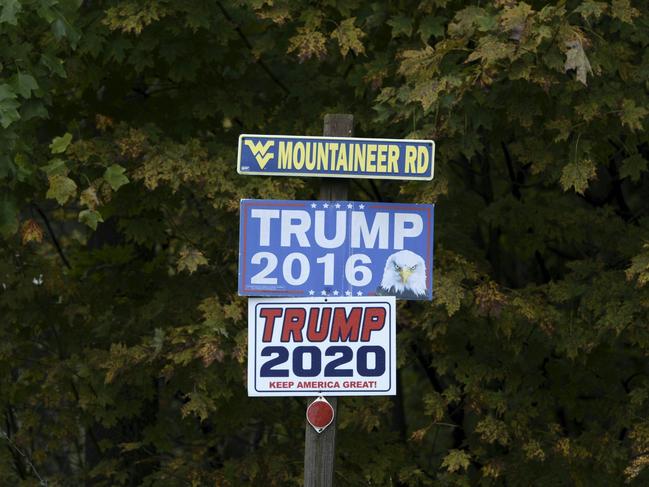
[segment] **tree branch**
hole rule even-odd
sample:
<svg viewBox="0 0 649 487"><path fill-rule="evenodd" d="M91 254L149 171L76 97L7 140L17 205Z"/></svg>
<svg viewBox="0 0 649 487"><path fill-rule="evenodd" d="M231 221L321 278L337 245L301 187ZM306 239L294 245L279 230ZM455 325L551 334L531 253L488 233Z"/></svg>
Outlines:
<svg viewBox="0 0 649 487"><path fill-rule="evenodd" d="M70 264L63 251L63 250L56 237L49 221L42 209L34 203L32 203L33 206L40 215L48 230L48 232L57 251L60 257L64 264L68 269L72 269Z"/></svg>
<svg viewBox="0 0 649 487"><path fill-rule="evenodd" d="M215 2L224 16L233 26L235 30L246 46L252 54L253 49L252 45L243 32L226 10L220 2ZM263 60L259 59L254 60L279 88L286 94L290 94L290 90L284 84L270 69Z"/></svg>

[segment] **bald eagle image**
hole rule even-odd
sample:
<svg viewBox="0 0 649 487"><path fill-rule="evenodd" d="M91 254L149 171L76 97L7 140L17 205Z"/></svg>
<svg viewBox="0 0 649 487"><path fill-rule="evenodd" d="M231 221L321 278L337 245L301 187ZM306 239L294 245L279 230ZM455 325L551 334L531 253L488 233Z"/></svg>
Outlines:
<svg viewBox="0 0 649 487"><path fill-rule="evenodd" d="M378 295L392 295L404 299L420 299L426 296L426 265L422 257L409 250L401 250L389 256L386 262L381 283L376 293Z"/></svg>

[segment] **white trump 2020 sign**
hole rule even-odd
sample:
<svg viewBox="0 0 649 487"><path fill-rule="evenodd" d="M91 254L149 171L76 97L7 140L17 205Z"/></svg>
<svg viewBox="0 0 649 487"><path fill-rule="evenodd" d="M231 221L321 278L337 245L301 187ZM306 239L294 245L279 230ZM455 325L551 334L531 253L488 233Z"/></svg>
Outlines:
<svg viewBox="0 0 649 487"><path fill-rule="evenodd" d="M248 348L248 396L369 395L396 395L396 345L395 298L391 296L348 298L250 298L248 306L249 327Z"/></svg>

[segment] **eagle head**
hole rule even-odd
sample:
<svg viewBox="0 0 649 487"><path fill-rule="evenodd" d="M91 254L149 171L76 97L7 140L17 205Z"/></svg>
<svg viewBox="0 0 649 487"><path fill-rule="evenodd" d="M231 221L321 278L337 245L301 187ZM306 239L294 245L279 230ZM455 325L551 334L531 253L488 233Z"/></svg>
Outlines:
<svg viewBox="0 0 649 487"><path fill-rule="evenodd" d="M406 292L411 292L417 295L426 295L426 266L422 257L409 250L402 250L389 256L386 262L380 287L386 292L390 293L399 294Z"/></svg>

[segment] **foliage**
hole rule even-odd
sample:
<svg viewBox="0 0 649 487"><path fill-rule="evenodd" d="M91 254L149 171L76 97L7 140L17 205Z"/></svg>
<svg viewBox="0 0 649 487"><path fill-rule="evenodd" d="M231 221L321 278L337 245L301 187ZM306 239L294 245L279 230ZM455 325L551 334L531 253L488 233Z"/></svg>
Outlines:
<svg viewBox="0 0 649 487"><path fill-rule="evenodd" d="M301 484L305 401L246 397L246 301L236 295L238 204L240 198L315 198L318 181L237 176L235 166L238 133L320 134L324 113L354 113L357 136L431 138L437 141L437 171L432 183L355 181L350 198L437 203L435 297L432 303L401 302L399 313L399 395L394 398L346 398L340 401L336 473L338 485L644 485L649 477L649 330L649 191L647 117L649 110L649 24L642 1L633 0L505 1L469 3L451 0L310 2L282 0L151 1L6 0L0 3L0 380L1 433L0 478L5 485L295 485Z"/></svg>

